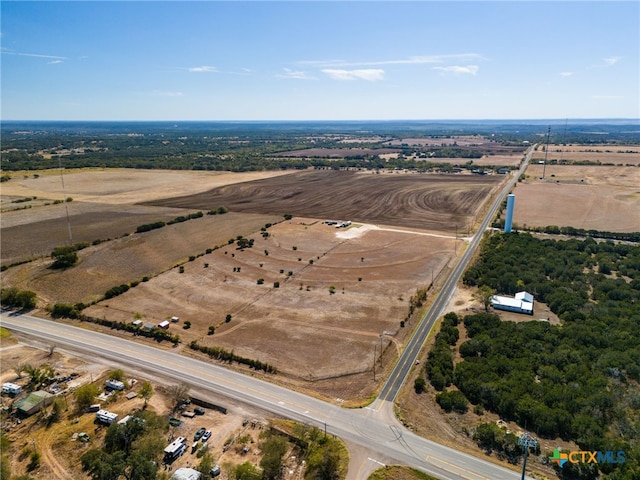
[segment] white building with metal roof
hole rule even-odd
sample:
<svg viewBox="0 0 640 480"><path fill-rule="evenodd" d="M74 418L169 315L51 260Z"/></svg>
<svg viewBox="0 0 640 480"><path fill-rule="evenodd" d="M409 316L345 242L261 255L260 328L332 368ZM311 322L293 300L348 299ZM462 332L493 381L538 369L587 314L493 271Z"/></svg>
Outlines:
<svg viewBox="0 0 640 480"><path fill-rule="evenodd" d="M491 304L495 309L500 310L509 311L531 315L533 315L534 297L529 293L524 291L516 293L515 298L495 295L491 298Z"/></svg>

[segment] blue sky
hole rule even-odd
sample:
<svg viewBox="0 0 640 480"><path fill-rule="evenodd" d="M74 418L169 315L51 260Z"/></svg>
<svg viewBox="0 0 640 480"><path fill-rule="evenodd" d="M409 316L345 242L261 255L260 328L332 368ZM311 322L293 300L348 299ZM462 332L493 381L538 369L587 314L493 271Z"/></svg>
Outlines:
<svg viewBox="0 0 640 480"><path fill-rule="evenodd" d="M283 2L205 1L17 2L1 1L1 115L4 120L287 120L640 118L640 1L492 2L481 1L335 2L287 1Z"/></svg>

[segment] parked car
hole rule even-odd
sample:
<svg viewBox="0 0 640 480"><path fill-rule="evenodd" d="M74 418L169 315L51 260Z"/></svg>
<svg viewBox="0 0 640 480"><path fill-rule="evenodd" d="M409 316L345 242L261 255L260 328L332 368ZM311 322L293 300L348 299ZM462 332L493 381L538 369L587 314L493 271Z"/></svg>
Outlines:
<svg viewBox="0 0 640 480"><path fill-rule="evenodd" d="M221 473L221 471L220 466L216 464L214 467L212 467L209 473L211 477L215 477L220 475Z"/></svg>
<svg viewBox="0 0 640 480"><path fill-rule="evenodd" d="M203 435L201 440L204 442L208 441L208 440L211 436L212 432L209 430L207 430Z"/></svg>
<svg viewBox="0 0 640 480"><path fill-rule="evenodd" d="M206 428L203 427L199 429L194 436L194 441L197 441L201 439L205 433L206 432Z"/></svg>
<svg viewBox="0 0 640 480"><path fill-rule="evenodd" d="M205 412L204 408L200 407L196 407L195 409L194 407L194 411L196 415L204 415L205 413Z"/></svg>

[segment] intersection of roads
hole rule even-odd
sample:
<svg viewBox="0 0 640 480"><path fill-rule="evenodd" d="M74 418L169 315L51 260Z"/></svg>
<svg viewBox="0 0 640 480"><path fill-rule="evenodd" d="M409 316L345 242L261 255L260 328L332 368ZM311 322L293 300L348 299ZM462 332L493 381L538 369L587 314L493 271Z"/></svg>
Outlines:
<svg viewBox="0 0 640 480"><path fill-rule="evenodd" d="M104 334L31 316L3 311L0 315L0 322L3 327L70 352L106 360L110 363L146 371L163 378L185 383L196 390L213 392L286 418L316 426L366 450L369 456L368 460L376 464L401 464L411 466L442 480L514 480L522 478L519 473L423 438L406 429L394 416L393 409L394 402L437 319L441 315L490 222L504 198L527 165L536 147L532 146L520 169L509 183L496 197L480 226L455 264L428 312L420 322L375 401L366 408L348 409L242 374L202 361L171 352ZM348 478L358 478L352 474Z"/></svg>

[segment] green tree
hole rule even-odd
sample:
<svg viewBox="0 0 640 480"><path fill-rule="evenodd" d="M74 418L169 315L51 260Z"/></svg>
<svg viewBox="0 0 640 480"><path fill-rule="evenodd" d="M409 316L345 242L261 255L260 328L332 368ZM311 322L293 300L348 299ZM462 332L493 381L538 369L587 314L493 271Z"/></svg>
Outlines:
<svg viewBox="0 0 640 480"><path fill-rule="evenodd" d="M202 473L205 478L209 478L209 473L214 465L214 461L212 456L209 452L205 452L202 456L199 464L197 470Z"/></svg>
<svg viewBox="0 0 640 480"><path fill-rule="evenodd" d="M260 470L249 462L245 462L231 469L230 474L230 478L233 480L262 480L262 474Z"/></svg>
<svg viewBox="0 0 640 480"><path fill-rule="evenodd" d="M146 409L148 401L153 395L154 393L152 384L148 381L144 381L142 385L138 396L144 399L144 408Z"/></svg>
<svg viewBox="0 0 640 480"><path fill-rule="evenodd" d="M79 412L84 412L94 401L96 397L100 392L100 388L94 384L90 383L81 386L76 389L73 394L75 399L77 408Z"/></svg>
<svg viewBox="0 0 640 480"><path fill-rule="evenodd" d="M110 371L108 375L109 380L124 381L125 375L124 371L121 369L115 369L111 371Z"/></svg>
<svg viewBox="0 0 640 480"><path fill-rule="evenodd" d="M447 412L455 411L461 413L465 413L468 408L468 401L462 392L458 390L454 390L450 391L445 391L441 392L436 395L436 400L439 405Z"/></svg>
<svg viewBox="0 0 640 480"><path fill-rule="evenodd" d="M282 459L288 448L288 444L285 438L278 435L274 435L267 439L262 446L263 457L260 463L260 466L263 470L263 479L268 480L274 480L279 476L282 465Z"/></svg>
<svg viewBox="0 0 640 480"><path fill-rule="evenodd" d="M92 480L117 480L124 473L125 467L125 456L124 452L118 452L113 455L106 452L100 449L91 449L84 453L80 458L82 465L82 469L90 476Z"/></svg>
<svg viewBox="0 0 640 480"><path fill-rule="evenodd" d="M78 262L78 257L76 252L76 248L72 246L60 246L54 248L51 254L51 258L53 258L54 262L51 267L55 269L65 269L73 266Z"/></svg>
<svg viewBox="0 0 640 480"><path fill-rule="evenodd" d="M484 285L479 287L477 291L473 294L473 298L483 305L485 312L489 312L489 308L491 305L491 298L496 294L496 290L488 286Z"/></svg>
<svg viewBox="0 0 640 480"><path fill-rule="evenodd" d="M21 291L15 287L1 289L0 302L3 306L12 307L16 307L25 310L29 310L36 307L37 296L35 292L28 290Z"/></svg>

